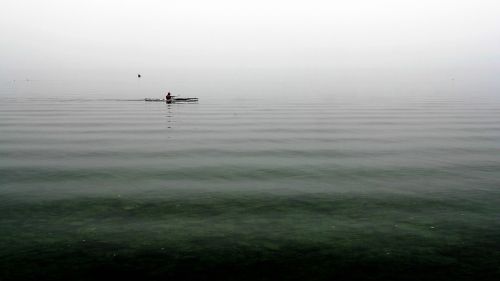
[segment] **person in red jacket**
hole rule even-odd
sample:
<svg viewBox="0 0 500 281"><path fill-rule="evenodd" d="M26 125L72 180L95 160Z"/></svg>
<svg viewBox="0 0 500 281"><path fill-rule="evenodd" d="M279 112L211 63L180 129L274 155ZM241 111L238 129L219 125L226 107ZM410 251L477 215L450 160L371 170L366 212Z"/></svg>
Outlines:
<svg viewBox="0 0 500 281"><path fill-rule="evenodd" d="M166 100L165 98L166 102L167 103L172 103L173 99L169 91L167 95L166 96Z"/></svg>

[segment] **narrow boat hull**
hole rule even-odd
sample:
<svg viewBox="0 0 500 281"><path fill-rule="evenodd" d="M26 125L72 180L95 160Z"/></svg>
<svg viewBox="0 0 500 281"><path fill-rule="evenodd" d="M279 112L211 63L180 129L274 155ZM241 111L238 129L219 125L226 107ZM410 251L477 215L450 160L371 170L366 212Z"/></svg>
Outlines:
<svg viewBox="0 0 500 281"><path fill-rule="evenodd" d="M181 102L198 102L198 98L174 98L173 100L172 98L172 103ZM166 100L164 99L146 98L145 97L144 101L149 102L166 102Z"/></svg>

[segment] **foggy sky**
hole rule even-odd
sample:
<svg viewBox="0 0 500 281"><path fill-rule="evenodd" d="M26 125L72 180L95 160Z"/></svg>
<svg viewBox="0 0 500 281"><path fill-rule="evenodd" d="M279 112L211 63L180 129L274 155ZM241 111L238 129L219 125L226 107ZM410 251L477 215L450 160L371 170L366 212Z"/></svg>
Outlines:
<svg viewBox="0 0 500 281"><path fill-rule="evenodd" d="M112 69L218 68L412 68L432 67L439 68L472 68L486 70L498 69L500 64L500 2L481 0L407 0L293 1L287 0L227 1L223 0L205 1L182 0L178 1L70 0L2 0L0 12L0 77L19 71L34 71Z"/></svg>

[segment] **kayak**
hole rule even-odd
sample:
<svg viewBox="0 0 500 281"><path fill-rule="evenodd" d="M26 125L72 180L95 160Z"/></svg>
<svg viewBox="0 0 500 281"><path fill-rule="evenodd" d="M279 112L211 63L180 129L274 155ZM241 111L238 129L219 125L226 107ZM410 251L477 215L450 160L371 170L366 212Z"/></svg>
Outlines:
<svg viewBox="0 0 500 281"><path fill-rule="evenodd" d="M172 102L198 102L198 98L172 98ZM164 99L146 98L145 97L144 101L149 102L166 102L166 100Z"/></svg>

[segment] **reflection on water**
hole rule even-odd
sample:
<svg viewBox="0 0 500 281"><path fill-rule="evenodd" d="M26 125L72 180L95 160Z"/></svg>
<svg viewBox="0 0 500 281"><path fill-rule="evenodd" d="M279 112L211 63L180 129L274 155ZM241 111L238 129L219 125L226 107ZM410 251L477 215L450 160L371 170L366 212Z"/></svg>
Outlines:
<svg viewBox="0 0 500 281"><path fill-rule="evenodd" d="M167 111L168 109L166 116L167 121L168 125L167 129L168 128L171 128L173 122L174 122L172 117L172 112L171 108L172 104L167 104Z"/></svg>

